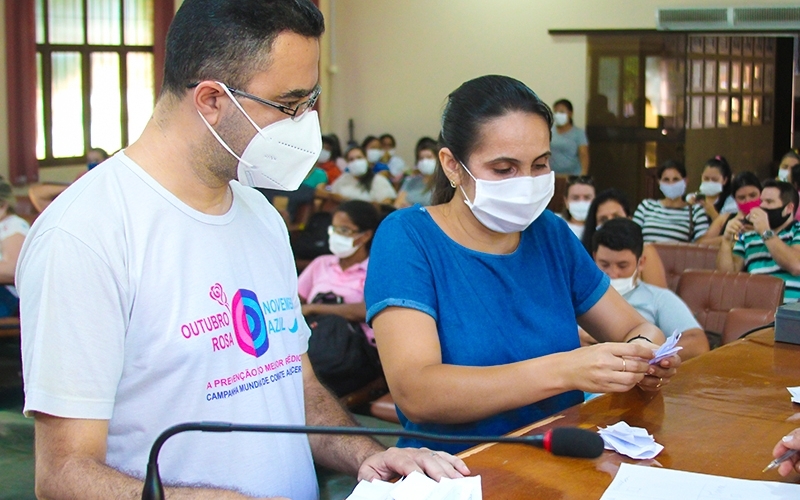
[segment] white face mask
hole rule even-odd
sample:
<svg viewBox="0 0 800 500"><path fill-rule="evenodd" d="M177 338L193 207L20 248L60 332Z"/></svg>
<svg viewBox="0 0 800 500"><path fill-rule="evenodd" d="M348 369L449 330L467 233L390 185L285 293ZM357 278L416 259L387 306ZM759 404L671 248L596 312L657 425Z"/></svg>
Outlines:
<svg viewBox="0 0 800 500"><path fill-rule="evenodd" d="M341 235L335 232L331 226L328 229L329 243L328 241L329 248L333 255L340 258L346 258L352 256L361 246L354 246L354 238Z"/></svg>
<svg viewBox="0 0 800 500"><path fill-rule="evenodd" d="M216 81L257 131L240 158L225 142L210 125L202 114L198 111L201 118L211 133L226 150L239 161L238 170L238 180L242 185L288 191L297 190L309 172L315 165L322 149L320 125L316 111L308 111L298 120L287 118L273 123L261 129L244 110L225 84Z"/></svg>
<svg viewBox="0 0 800 500"><path fill-rule="evenodd" d="M611 279L611 285L619 294L623 296L631 291L636 288L637 284L637 277L638 269L633 275L627 278L623 278Z"/></svg>
<svg viewBox="0 0 800 500"><path fill-rule="evenodd" d="M787 182L788 181L789 173L789 169L779 169L778 174L778 179L783 182Z"/></svg>
<svg viewBox="0 0 800 500"><path fill-rule="evenodd" d="M569 117L567 113L561 112L557 112L553 114L554 123L558 126L563 126L569 123Z"/></svg>
<svg viewBox="0 0 800 500"><path fill-rule="evenodd" d="M470 202L464 189L460 186L465 199L464 201L478 220L490 230L502 233L509 233L520 232L524 230L541 215L554 195L555 183L555 175L552 171L548 174L534 177L529 176L517 177L496 181L489 181L475 178L462 162L462 165L475 182L475 200Z"/></svg>
<svg viewBox="0 0 800 500"><path fill-rule="evenodd" d="M353 176L359 177L363 175L368 171L369 165L366 159L361 158L350 161L347 165L347 169Z"/></svg>
<svg viewBox="0 0 800 500"><path fill-rule="evenodd" d="M572 218L578 221L583 222L586 218L592 201L571 201L569 203L568 210Z"/></svg>
<svg viewBox="0 0 800 500"><path fill-rule="evenodd" d="M716 196L720 194L723 190L723 185L718 182L705 181L701 183L699 188L699 192L707 196Z"/></svg>
<svg viewBox="0 0 800 500"><path fill-rule="evenodd" d="M390 157L394 157L396 154L396 150L393 148L389 150L388 153Z"/></svg>
<svg viewBox="0 0 800 500"><path fill-rule="evenodd" d="M684 195L686 187L685 179L680 179L682 180L672 184L668 184L661 181L659 185L660 189L666 198L674 200L680 198Z"/></svg>
<svg viewBox="0 0 800 500"><path fill-rule="evenodd" d="M367 149L366 152L367 159L369 163L375 163L379 161L383 156L385 152L381 149L377 149L373 148L371 149Z"/></svg>
<svg viewBox="0 0 800 500"><path fill-rule="evenodd" d="M433 174L436 166L436 160L431 158L423 159L418 161L417 165L417 169L424 175L429 175Z"/></svg>
<svg viewBox="0 0 800 500"><path fill-rule="evenodd" d="M331 157L331 153L329 150L323 149L322 149L319 156L318 161L318 163L324 163L329 161Z"/></svg>

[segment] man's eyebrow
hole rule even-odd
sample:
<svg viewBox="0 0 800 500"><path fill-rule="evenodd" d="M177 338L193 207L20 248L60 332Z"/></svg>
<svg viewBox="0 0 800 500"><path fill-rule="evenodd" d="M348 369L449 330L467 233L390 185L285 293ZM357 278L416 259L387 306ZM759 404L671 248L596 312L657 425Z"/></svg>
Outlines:
<svg viewBox="0 0 800 500"><path fill-rule="evenodd" d="M278 99L286 99L301 98L309 96L315 89L295 89L284 93L278 96Z"/></svg>

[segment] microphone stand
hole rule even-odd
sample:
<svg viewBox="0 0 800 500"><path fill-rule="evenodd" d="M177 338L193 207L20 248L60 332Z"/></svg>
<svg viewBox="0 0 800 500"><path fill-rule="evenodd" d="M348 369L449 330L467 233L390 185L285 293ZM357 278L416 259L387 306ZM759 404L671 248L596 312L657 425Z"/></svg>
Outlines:
<svg viewBox="0 0 800 500"><path fill-rule="evenodd" d="M508 436L458 436L434 434L414 431L352 427L327 427L315 426L240 424L221 422L190 422L172 426L163 431L157 438L151 447L141 500L163 500L165 497L158 466L158 455L164 443L171 437L180 433L190 431L213 432L248 432L271 433L309 434L381 436L400 437L431 441L474 444L483 443L508 443L532 445L550 449L550 431L543 435L514 437ZM578 429L567 429L573 433L585 433L587 439L602 441L598 434ZM596 458L602 451L602 443L598 453L577 454L587 458ZM566 454L555 451L554 454Z"/></svg>

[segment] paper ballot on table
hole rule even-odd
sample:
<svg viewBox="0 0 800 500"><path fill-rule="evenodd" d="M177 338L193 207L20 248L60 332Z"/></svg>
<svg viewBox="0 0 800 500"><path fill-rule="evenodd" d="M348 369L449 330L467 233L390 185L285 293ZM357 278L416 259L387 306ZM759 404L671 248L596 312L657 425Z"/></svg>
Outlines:
<svg viewBox="0 0 800 500"><path fill-rule="evenodd" d="M791 401L794 403L799 403L800 405L800 387L789 387L786 389L790 392L791 396Z"/></svg>
<svg viewBox="0 0 800 500"><path fill-rule="evenodd" d="M649 364L656 364L665 359L675 354L683 348L676 345L681 337L681 332L675 331L658 349L654 350L654 358L649 361Z"/></svg>
<svg viewBox="0 0 800 500"><path fill-rule="evenodd" d="M476 476L454 479L444 478L438 482L418 472L414 472L396 483L390 483L378 480L369 481L361 481L346 500L482 500L482 493L480 476Z"/></svg>
<svg viewBox="0 0 800 500"><path fill-rule="evenodd" d="M800 498L800 485L778 482L738 479L653 467L648 467L622 463L614 479L603 495L600 500L670 500L674 499L689 500L780 500Z"/></svg>
<svg viewBox="0 0 800 500"><path fill-rule="evenodd" d="M613 450L619 453L635 459L651 459L658 455L665 447L655 442L653 436L648 433L646 429L629 426L625 421L621 421L616 424L598 430L598 432L603 439L605 444L605 449Z"/></svg>

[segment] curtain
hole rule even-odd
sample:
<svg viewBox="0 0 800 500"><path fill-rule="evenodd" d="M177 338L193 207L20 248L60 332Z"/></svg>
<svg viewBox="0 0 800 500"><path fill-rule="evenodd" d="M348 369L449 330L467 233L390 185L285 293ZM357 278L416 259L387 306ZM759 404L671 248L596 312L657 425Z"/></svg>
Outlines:
<svg viewBox="0 0 800 500"><path fill-rule="evenodd" d="M9 175L9 181L16 186L38 181L38 162L36 158L36 137L37 133L36 112L36 44L35 7L34 0L5 0L7 83L7 95Z"/></svg>

